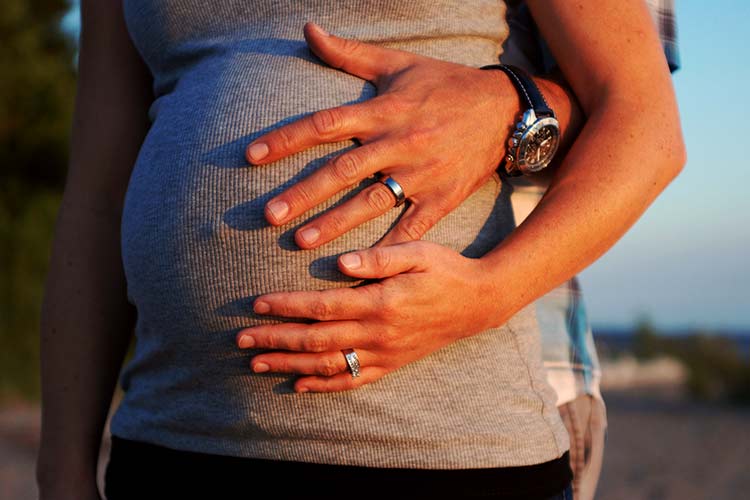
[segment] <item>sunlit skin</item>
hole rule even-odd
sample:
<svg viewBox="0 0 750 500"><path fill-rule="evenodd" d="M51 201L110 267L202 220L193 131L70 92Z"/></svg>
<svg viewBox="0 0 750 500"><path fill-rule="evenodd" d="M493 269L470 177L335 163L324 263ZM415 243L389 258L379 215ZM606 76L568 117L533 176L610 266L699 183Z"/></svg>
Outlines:
<svg viewBox="0 0 750 500"><path fill-rule="evenodd" d="M417 238L434 222L435 212L415 224L416 214L438 200L420 196L418 174L397 163L398 158L427 159L432 148L451 141L439 126L417 128L393 143L355 149L356 161L340 165L340 176L334 165L309 177L301 192L284 195L292 209L277 220L268 206L267 216L273 224L284 224L305 210L302 198L322 201L354 179L384 168L399 181L413 204L406 213L405 227L378 246L339 257L339 269L351 277L381 279L375 283L351 289L271 293L258 297L253 305L255 313L318 320L311 324L283 323L242 329L237 336L238 347L271 349L251 359L252 370L299 374L294 387L299 392L349 390L371 382L454 341L503 324L519 310L586 267L612 246L682 169L686 158L674 93L662 49L645 5L637 2L533 0L527 3L589 119L554 175L545 196L522 224L497 247L479 259L468 259L449 249L423 241L392 243ZM373 137L397 134L403 124L440 112L452 103L467 102L466 88L491 90L486 75L416 55L325 35L307 24L304 34L312 50L326 63L361 77L398 86L384 108L404 114L379 125L377 132L368 127L384 110L370 103L363 106L371 112L341 114L322 129L306 118L258 138L254 144L269 143L268 163L296 151L340 137L359 137L364 129ZM464 194L483 176L450 164L440 163L429 170L433 193L438 192L439 180L448 178ZM497 124L491 119L471 122L486 123L487 131L473 125L478 140L453 144L449 151L494 158L493 146ZM341 232L376 215L386 205L369 206L365 194L341 206L336 226ZM347 369L342 348L355 348L360 355L362 376L354 379ZM483 105L497 111L497 101L470 101L474 112L489 117L496 113L483 111ZM317 229L318 242L332 239L334 234ZM309 225L297 232L297 242L305 249L303 233ZM648 135L652 148L643 148L641 138ZM655 118L665 126L652 127ZM337 114L323 115L323 123Z"/></svg>
<svg viewBox="0 0 750 500"><path fill-rule="evenodd" d="M248 162L257 167L272 168L275 161L318 144L355 139L362 145L332 159L313 173L269 200L265 207L266 220L273 225L286 224L339 192L378 172L392 176L405 189L411 206L380 244L391 244L418 239L439 220L456 207L493 175L505 153L505 139L515 124L521 104L517 92L505 73L495 70L490 71L322 34L311 22L302 30L310 49L326 63L375 84L378 94L370 100L318 111L260 136L247 146L246 155ZM317 248L357 226L392 209L394 196L382 183L376 183L348 201L303 225L295 231L295 241L302 249ZM564 140L579 130L581 117L574 101L558 83L549 79L534 78L557 109Z"/></svg>
<svg viewBox="0 0 750 500"><path fill-rule="evenodd" d="M133 336L137 310L128 301L121 254L120 225L124 198L137 156L150 127L148 111L153 102L153 77L131 40L123 16L122 1L81 0L81 31L75 111L71 129L70 164L51 251L40 324L40 347L42 405L41 434L36 473L40 500L100 500L97 485L97 464L102 436L119 371ZM537 79L565 129L574 109L564 90L546 79ZM494 101L509 99L508 127L512 126L519 100L499 71L494 77L496 86L485 91ZM470 171L463 169L460 177L448 172L444 177L471 179ZM484 75L488 85L493 75ZM436 203L438 210L446 209L441 203ZM276 151L280 158L288 154Z"/></svg>
<svg viewBox="0 0 750 500"><path fill-rule="evenodd" d="M334 351L332 370L345 370L343 355L328 345L345 344L338 336L374 332L369 345L350 345L363 353L363 375L355 383L347 372L330 376L304 375L295 384L296 390L344 390L371 381L453 340L457 323L467 325L464 333L503 321L521 307L588 265L619 238L681 169L685 161L679 118L667 68L647 11L639 3L610 0L526 0L589 119L553 177L543 201L514 233L481 259L468 259L437 245L418 242L361 250L362 267L344 273L390 276L380 282L346 291L366 300L342 300L338 291L262 295L254 305L268 304L265 314L284 311L285 299L294 298L293 308L331 315L309 327L319 333L315 352L271 352L252 358L253 365L268 360L272 371L304 373L299 354L319 361ZM72 129L70 166L56 225L40 323L42 399L41 439L36 468L40 499L98 500L96 468L102 435L118 374L132 337L136 314L127 298L119 231L123 200L136 158L149 128L148 110L153 101L153 79L127 34L121 1L82 0L78 85ZM270 349L295 335L296 326L290 323L263 330L245 329L238 338L249 336ZM485 90L497 102L511 95L515 101L505 120L511 128L520 102L499 71L494 75L496 86ZM449 171L431 171L464 190L484 174L445 164ZM402 139L413 144L415 158L429 158L426 149L447 137L416 134ZM565 129L566 100L550 103ZM352 59L377 68L379 63L364 52ZM433 105L448 108L455 96L445 93ZM539 80L546 98L555 97L554 89ZM358 327L350 330L330 331L343 321ZM446 83L434 71L425 85ZM352 60L340 55L336 67L346 69ZM312 146L326 141L313 135L302 139ZM270 159L287 157L290 151L271 151ZM469 155L466 140L452 148ZM407 172L396 179L412 190ZM419 337L420 325L430 327L428 336ZM498 86L506 85L507 93L499 96ZM649 148L643 148L643 137L649 137ZM492 75L481 75L486 85ZM438 197L434 206L444 209Z"/></svg>

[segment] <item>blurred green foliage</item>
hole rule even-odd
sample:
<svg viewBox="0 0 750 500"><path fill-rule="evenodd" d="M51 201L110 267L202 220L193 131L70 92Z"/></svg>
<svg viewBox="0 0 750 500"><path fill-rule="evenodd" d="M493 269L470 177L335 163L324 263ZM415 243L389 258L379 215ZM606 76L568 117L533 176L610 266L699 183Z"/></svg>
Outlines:
<svg viewBox="0 0 750 500"><path fill-rule="evenodd" d="M649 359L659 356L671 356L681 361L688 370L687 388L690 394L698 399L713 401L724 401L744 405L750 405L750 361L744 356L736 342L727 337L706 331L697 331L689 335L671 337L660 335L654 326L647 320L641 320L635 329L633 346L634 354L641 359Z"/></svg>
<svg viewBox="0 0 750 500"><path fill-rule="evenodd" d="M15 179L5 180L0 190L0 270L2 277L0 288L0 345L4 346L0 351L0 399L19 396L29 399L37 399L39 394L39 365L38 361L39 339L39 318L54 223L61 196L59 190L43 186L32 189Z"/></svg>
<svg viewBox="0 0 750 500"><path fill-rule="evenodd" d="M2 38L0 45L0 58L3 76L0 80L0 157L2 161L2 178L17 177L30 181L34 185L60 186L64 180L75 87L75 69L73 62L76 43L60 29L60 20L69 8L67 0L4 0L0 13L0 31Z"/></svg>
<svg viewBox="0 0 750 500"><path fill-rule="evenodd" d="M0 62L3 71L0 80L0 241L0 398L18 397L39 398L38 330L44 280L46 275L54 224L66 173L75 89L76 68L73 63L77 43L60 30L60 20L70 8L67 0L3 0L0 16Z"/></svg>
<svg viewBox="0 0 750 500"><path fill-rule="evenodd" d="M648 317L642 317L637 323L633 334L634 338L633 347L633 354L640 359L648 360L663 354L663 340Z"/></svg>

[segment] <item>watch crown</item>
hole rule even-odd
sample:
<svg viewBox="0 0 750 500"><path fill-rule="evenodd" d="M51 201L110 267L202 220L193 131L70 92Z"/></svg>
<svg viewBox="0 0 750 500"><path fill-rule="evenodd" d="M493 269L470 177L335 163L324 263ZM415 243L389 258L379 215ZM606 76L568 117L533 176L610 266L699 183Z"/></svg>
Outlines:
<svg viewBox="0 0 750 500"><path fill-rule="evenodd" d="M519 139L515 137L511 137L508 141L508 145L512 148L518 147L519 143L520 143Z"/></svg>

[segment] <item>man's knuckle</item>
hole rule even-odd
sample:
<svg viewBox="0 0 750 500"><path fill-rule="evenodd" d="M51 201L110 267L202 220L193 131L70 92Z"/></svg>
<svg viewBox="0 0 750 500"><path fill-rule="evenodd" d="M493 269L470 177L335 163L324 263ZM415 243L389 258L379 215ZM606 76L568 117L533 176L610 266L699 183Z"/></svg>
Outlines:
<svg viewBox="0 0 750 500"><path fill-rule="evenodd" d="M341 122L340 113L332 109L323 109L313 113L311 120L315 131L320 137L326 137L336 132L341 127Z"/></svg>
<svg viewBox="0 0 750 500"><path fill-rule="evenodd" d="M290 205L296 208L309 207L313 206L315 203L315 194L312 186L301 183L290 189L289 194L288 201Z"/></svg>
<svg viewBox="0 0 750 500"><path fill-rule="evenodd" d="M383 327L377 332L376 337L376 345L381 349L389 349L393 348L395 336L393 329L389 327Z"/></svg>
<svg viewBox="0 0 750 500"><path fill-rule="evenodd" d="M361 51L363 46L359 40L353 39L344 39L342 45L342 52L346 53L350 55L355 55Z"/></svg>
<svg viewBox="0 0 750 500"><path fill-rule="evenodd" d="M326 376L332 376L340 372L338 365L331 359L326 357L318 361L318 365L316 371L320 374Z"/></svg>
<svg viewBox="0 0 750 500"><path fill-rule="evenodd" d="M287 128L281 128L277 130L276 137L276 143L278 149L285 152L293 150L294 139Z"/></svg>
<svg viewBox="0 0 750 500"><path fill-rule="evenodd" d="M378 300L378 309L384 317L393 318L399 315L401 311L398 303L395 297L389 294L382 294Z"/></svg>
<svg viewBox="0 0 750 500"><path fill-rule="evenodd" d="M395 205L395 198L388 188L381 183L378 183L369 189L366 195L366 199L369 206L375 211L380 212L389 209Z"/></svg>
<svg viewBox="0 0 750 500"><path fill-rule="evenodd" d="M413 218L407 221L404 221L402 229L404 234L411 240L417 240L421 238L426 232L428 228L428 222L421 218Z"/></svg>
<svg viewBox="0 0 750 500"><path fill-rule="evenodd" d="M386 118L401 115L409 110L408 102L396 94L385 94L378 97L380 113L382 118Z"/></svg>
<svg viewBox="0 0 750 500"><path fill-rule="evenodd" d="M460 193L458 194L453 194L451 193L442 198L435 200L435 209L442 214L446 214L450 212L455 208L460 205L463 200ZM429 220L436 220L440 218L436 216L431 216Z"/></svg>
<svg viewBox="0 0 750 500"><path fill-rule="evenodd" d="M429 130L423 129L413 129L403 139L407 148L414 150L421 150L430 147L430 143L432 135Z"/></svg>
<svg viewBox="0 0 750 500"><path fill-rule="evenodd" d="M290 300L291 301L279 301L282 302L278 306L282 316L289 317L293 317L299 313L299 304L294 302Z"/></svg>
<svg viewBox="0 0 750 500"><path fill-rule="evenodd" d="M348 228L347 219L343 216L337 213L332 213L327 215L324 222L325 228L325 233L331 235L340 235L344 233Z"/></svg>
<svg viewBox="0 0 750 500"><path fill-rule="evenodd" d="M281 358L276 360L273 365L274 371L285 372L289 372L293 371L289 359L285 358Z"/></svg>
<svg viewBox="0 0 750 500"><path fill-rule="evenodd" d="M321 352L325 351L327 347L327 343L325 339L317 334L311 333L307 337L303 339L302 344L303 350L309 352Z"/></svg>
<svg viewBox="0 0 750 500"><path fill-rule="evenodd" d="M344 154L332 160L331 165L331 172L335 180L347 186L353 184L359 177L360 171L358 158L353 155L355 154Z"/></svg>
<svg viewBox="0 0 750 500"><path fill-rule="evenodd" d="M387 268L390 263L390 254L382 249L380 248L375 248L373 251L373 258L377 267L381 269Z"/></svg>
<svg viewBox="0 0 750 500"><path fill-rule="evenodd" d="M310 306L310 310L313 318L323 320L330 318L332 314L332 309L329 304L322 300L318 300L313 302Z"/></svg>
<svg viewBox="0 0 750 500"><path fill-rule="evenodd" d="M263 348L271 349L275 349L279 348L279 345L278 341L275 336L271 335L268 335L263 339L262 344L259 340L257 343L262 345L265 347Z"/></svg>

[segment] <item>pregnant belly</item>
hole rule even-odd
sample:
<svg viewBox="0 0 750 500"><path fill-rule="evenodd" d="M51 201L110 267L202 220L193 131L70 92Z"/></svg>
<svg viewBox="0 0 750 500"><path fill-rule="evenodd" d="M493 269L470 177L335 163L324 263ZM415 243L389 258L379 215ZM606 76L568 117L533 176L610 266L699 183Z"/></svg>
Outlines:
<svg viewBox="0 0 750 500"><path fill-rule="evenodd" d="M244 158L244 148L255 136L312 111L374 97L375 87L360 79L300 57L267 57L237 54L203 61L180 79L173 91L159 98L151 110L155 119L138 156L126 194L121 231L123 260L129 300L138 308L140 359L146 360L146 349L180 355L169 362L237 358L236 368L247 375L246 353L233 346L237 329L270 320L253 316L251 309L253 297L272 291L321 289L353 285L353 281L336 270L336 257L343 252L370 246L383 236L397 219L402 209L394 209L318 249L301 251L293 242L293 232L304 222L372 182L367 180L281 227L270 226L263 217L263 207L270 198L322 165L328 158L354 146L351 141L321 145L263 167L249 166ZM493 247L514 226L507 196L495 177L427 234L426 238L476 256Z"/></svg>

